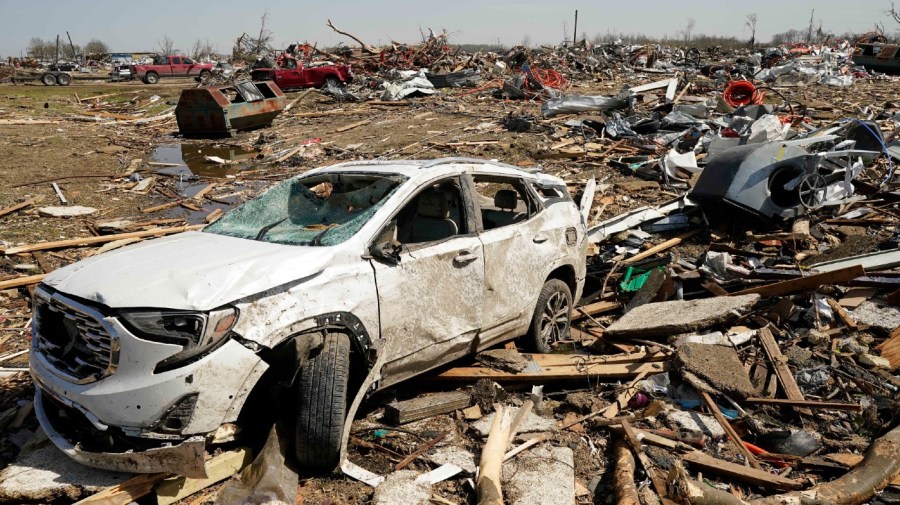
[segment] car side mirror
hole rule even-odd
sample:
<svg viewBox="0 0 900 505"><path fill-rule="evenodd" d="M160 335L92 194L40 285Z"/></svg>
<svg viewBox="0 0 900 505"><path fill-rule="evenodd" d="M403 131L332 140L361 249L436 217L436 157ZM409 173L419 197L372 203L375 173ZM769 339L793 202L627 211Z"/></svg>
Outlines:
<svg viewBox="0 0 900 505"><path fill-rule="evenodd" d="M372 257L389 264L395 265L400 263L400 253L402 250L402 245L396 240L397 232L397 226L396 221L391 221L377 236L369 248L369 252Z"/></svg>

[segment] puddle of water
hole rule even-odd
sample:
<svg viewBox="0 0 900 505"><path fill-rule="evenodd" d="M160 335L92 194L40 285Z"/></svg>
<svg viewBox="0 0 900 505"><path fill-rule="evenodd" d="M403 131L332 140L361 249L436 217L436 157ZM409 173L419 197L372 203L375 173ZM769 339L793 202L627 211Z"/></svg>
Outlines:
<svg viewBox="0 0 900 505"><path fill-rule="evenodd" d="M162 168L156 172L165 175L203 176L208 177L223 178L228 175L235 175L241 171L252 167L253 159L257 152L229 146L216 146L201 144L181 143L162 145L156 148L151 153L151 159L156 162L178 164L175 166ZM216 156L234 164L222 165L210 162L205 159L206 156Z"/></svg>

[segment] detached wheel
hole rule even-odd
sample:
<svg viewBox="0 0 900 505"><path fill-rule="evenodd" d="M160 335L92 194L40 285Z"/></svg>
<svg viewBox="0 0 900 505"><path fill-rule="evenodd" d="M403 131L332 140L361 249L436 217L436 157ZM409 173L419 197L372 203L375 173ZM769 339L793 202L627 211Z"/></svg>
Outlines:
<svg viewBox="0 0 900 505"><path fill-rule="evenodd" d="M59 74L56 79L58 84L62 86L67 86L71 84L71 78L72 77L67 74Z"/></svg>
<svg viewBox="0 0 900 505"><path fill-rule="evenodd" d="M558 279L550 279L544 285L539 296L538 301L526 339L527 346L537 353L549 353L553 348L558 341L568 339L572 308L572 295L569 286L564 282Z"/></svg>
<svg viewBox="0 0 900 505"><path fill-rule="evenodd" d="M41 81L44 85L48 86L52 86L57 84L57 79L54 75L49 73L46 73L41 76Z"/></svg>
<svg viewBox="0 0 900 505"><path fill-rule="evenodd" d="M147 84L157 84L159 81L159 76L157 73L153 72L147 72L149 73L145 74L144 81Z"/></svg>
<svg viewBox="0 0 900 505"><path fill-rule="evenodd" d="M295 449L297 461L304 470L316 472L331 472L339 462L343 426L347 408L347 395L350 355L350 341L346 335L338 333L330 333L326 335L324 344L317 355L311 356L301 370L297 390L297 416L295 438Z"/></svg>

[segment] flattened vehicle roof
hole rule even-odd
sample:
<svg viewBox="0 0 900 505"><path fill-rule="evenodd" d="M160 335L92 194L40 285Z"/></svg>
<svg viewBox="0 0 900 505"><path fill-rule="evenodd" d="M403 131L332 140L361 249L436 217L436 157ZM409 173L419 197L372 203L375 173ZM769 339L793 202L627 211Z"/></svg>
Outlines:
<svg viewBox="0 0 900 505"><path fill-rule="evenodd" d="M442 171L446 173L463 172L512 176L528 178L536 180L551 178L557 181L558 178L539 173L538 169L526 170L497 161L471 158L440 158L432 160L370 160L352 161L318 168L306 173L305 175L334 172L348 172L397 173L413 179L424 178Z"/></svg>

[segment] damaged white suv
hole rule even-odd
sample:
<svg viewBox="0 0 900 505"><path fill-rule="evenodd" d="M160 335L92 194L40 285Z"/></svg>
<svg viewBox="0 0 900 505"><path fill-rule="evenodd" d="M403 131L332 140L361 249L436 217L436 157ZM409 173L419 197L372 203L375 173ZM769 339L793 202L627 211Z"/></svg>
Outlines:
<svg viewBox="0 0 900 505"><path fill-rule="evenodd" d="M203 477L206 444L231 441L242 422L265 410L286 412L294 423L296 458L308 470L331 470L339 462L351 419L364 395L520 335L533 350L546 352L568 333L572 302L580 297L585 277L585 220L561 179L490 161L450 158L431 161L353 162L317 169L280 183L201 230L153 240L84 260L49 274L35 292L33 347L29 364L36 384L36 411L41 425L53 442L73 459L94 467L135 472L172 472ZM272 393L289 392L288 401Z"/></svg>

